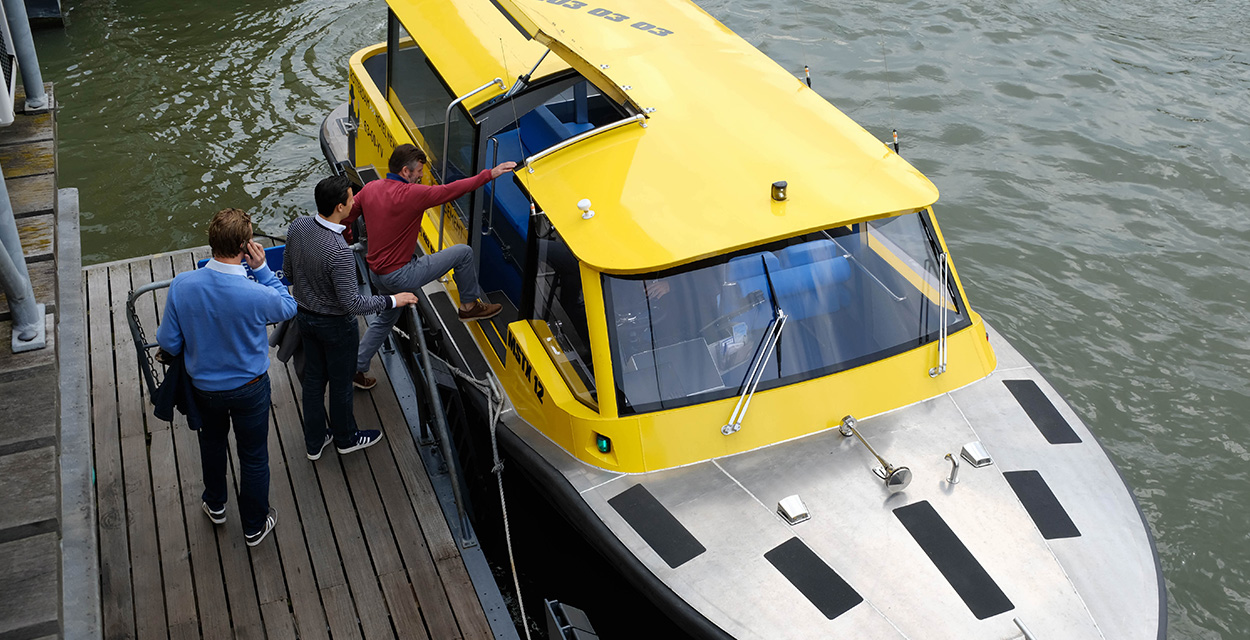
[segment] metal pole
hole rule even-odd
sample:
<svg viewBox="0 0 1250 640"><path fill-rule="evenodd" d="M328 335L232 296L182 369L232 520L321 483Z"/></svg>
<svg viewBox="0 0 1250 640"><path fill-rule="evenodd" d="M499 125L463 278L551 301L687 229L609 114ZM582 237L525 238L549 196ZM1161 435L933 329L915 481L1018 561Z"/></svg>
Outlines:
<svg viewBox="0 0 1250 640"><path fill-rule="evenodd" d="M472 534L471 524L467 515L464 498L461 489L461 477L457 460L451 446L451 438L434 374L422 324L420 311L414 306L409 306L414 325L414 332L418 339L422 368L424 372L431 402L431 408L437 429L440 447L444 460L447 465L459 519L461 548L471 548L477 544Z"/></svg>
<svg viewBox="0 0 1250 640"><path fill-rule="evenodd" d="M6 184L0 168L0 245L4 246L0 254L0 283L7 298L13 323L12 340L12 350L17 353L46 347L46 336L43 305L36 303L25 261Z"/></svg>
<svg viewBox="0 0 1250 640"><path fill-rule="evenodd" d="M14 46L26 93L25 111L41 110L49 106L34 45L27 12L24 0L2 0Z"/></svg>

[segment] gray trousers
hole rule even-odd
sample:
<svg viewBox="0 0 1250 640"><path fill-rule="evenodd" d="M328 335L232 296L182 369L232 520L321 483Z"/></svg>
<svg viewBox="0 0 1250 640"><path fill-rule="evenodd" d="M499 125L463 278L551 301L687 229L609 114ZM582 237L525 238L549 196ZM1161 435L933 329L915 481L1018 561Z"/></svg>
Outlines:
<svg viewBox="0 0 1250 640"><path fill-rule="evenodd" d="M473 302L482 296L472 249L467 245L457 244L432 254L415 256L408 264L393 272L383 275L370 272L371 281L380 294L393 294L406 291L416 293L426 284L439 278L451 269L455 269L454 278L458 287L462 304ZM402 308L391 308L377 314L371 319L359 346L356 368L357 372L368 372L370 361L384 342L399 318Z"/></svg>

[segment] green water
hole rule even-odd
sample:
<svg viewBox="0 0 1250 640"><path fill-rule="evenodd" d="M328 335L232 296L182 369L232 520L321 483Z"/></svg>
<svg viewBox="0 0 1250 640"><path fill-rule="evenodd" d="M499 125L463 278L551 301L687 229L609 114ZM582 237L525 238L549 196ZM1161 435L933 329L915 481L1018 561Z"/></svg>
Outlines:
<svg viewBox="0 0 1250 640"><path fill-rule="evenodd" d="M1250 637L1250 389L1245 372L1250 368L1250 187L1250 3L1230 2L1036 0L947 4L927 2L701 0L701 5L796 74L810 64L815 88L882 139L899 128L903 154L935 182L943 194L936 210L972 303L1025 353L1089 423L1133 487L1156 535L1169 591L1170 638L1229 640ZM323 115L346 98L346 60L352 51L383 39L384 2L170 2L85 0L67 2L69 26L36 34L45 78L58 84L61 185L80 188L85 262L101 262L205 243L204 223L214 210L231 205L251 210L265 231L281 233L291 218L312 208L312 187L326 171L316 135Z"/></svg>

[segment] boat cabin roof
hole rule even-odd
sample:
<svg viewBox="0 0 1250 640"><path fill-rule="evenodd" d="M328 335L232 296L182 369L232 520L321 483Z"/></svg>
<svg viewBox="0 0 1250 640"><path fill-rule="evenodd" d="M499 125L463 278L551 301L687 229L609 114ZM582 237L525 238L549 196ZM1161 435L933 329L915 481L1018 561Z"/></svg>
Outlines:
<svg viewBox="0 0 1250 640"><path fill-rule="evenodd" d="M535 77L573 68L629 110L644 113L646 126L632 123L580 141L534 162L516 174L580 259L599 271L622 274L651 272L810 231L923 208L937 201L937 188L915 168L782 67L692 3L681 0L637 0L615 6L624 14L578 0L493 0L493 4L461 0L389 0L393 9L421 44L453 90L462 94L496 77L524 74L548 46L563 62L549 55ZM771 184L787 181L788 200L773 201ZM595 216L585 220L577 203L588 198ZM482 103L500 93L493 89L479 94Z"/></svg>
<svg viewBox="0 0 1250 640"><path fill-rule="evenodd" d="M454 95L461 96L497 77L509 86L521 75L529 71L548 48L519 34L506 15L489 2L473 0L388 0L388 5L431 62ZM567 70L569 66L556 56L548 55L534 76L539 77ZM471 97L463 103L470 111L504 92L495 86Z"/></svg>

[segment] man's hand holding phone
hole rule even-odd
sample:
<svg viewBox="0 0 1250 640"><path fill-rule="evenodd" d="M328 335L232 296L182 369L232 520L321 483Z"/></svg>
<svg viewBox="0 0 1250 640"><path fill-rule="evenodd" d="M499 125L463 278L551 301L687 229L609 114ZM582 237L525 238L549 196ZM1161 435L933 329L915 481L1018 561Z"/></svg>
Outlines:
<svg viewBox="0 0 1250 640"><path fill-rule="evenodd" d="M256 271L266 263L264 248L258 243L254 241L247 241L242 247L245 259L249 267L252 271Z"/></svg>

